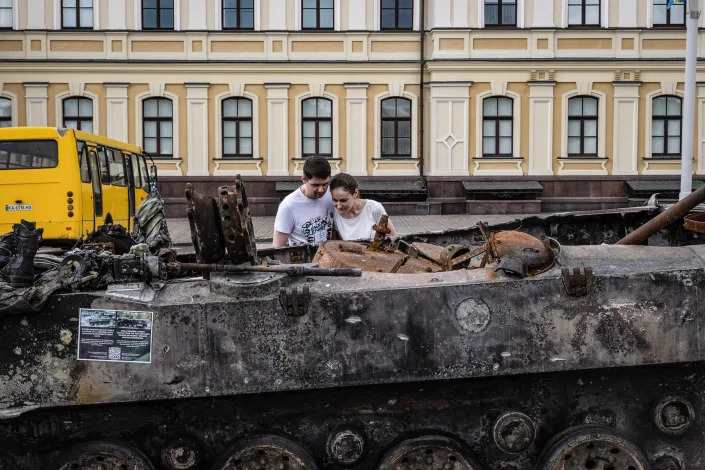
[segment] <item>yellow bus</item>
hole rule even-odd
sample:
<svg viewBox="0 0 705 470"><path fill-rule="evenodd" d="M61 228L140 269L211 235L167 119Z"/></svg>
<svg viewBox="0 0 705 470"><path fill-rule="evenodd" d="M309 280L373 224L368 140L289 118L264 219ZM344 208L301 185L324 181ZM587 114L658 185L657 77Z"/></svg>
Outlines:
<svg viewBox="0 0 705 470"><path fill-rule="evenodd" d="M74 241L105 223L121 224L131 232L134 212L148 195L151 178L156 179L156 168L152 165L150 174L144 154L140 147L73 129L41 127L11 127L0 129L0 234L12 231L12 225L23 219L36 223L38 228L44 228L43 236L45 240Z"/></svg>

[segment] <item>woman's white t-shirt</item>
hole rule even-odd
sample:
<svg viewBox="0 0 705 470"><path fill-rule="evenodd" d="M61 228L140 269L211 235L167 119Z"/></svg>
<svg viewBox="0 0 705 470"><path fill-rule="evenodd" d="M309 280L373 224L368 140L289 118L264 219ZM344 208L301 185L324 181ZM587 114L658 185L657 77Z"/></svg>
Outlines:
<svg viewBox="0 0 705 470"><path fill-rule="evenodd" d="M342 240L349 240L370 239L374 237L374 231L372 227L377 224L382 216L387 214L382 204L376 201L367 199L363 210L357 217L349 219L343 218L337 210L334 212L334 226L337 230Z"/></svg>

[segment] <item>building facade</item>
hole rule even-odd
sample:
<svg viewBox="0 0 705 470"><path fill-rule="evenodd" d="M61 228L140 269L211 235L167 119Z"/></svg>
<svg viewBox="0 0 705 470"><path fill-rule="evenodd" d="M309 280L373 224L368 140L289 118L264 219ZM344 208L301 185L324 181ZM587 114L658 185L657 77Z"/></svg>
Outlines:
<svg viewBox="0 0 705 470"><path fill-rule="evenodd" d="M510 198L493 210L553 210L628 205L630 195L624 181L676 179L680 171L685 40L685 7L666 8L667 0L0 0L0 126L42 125L77 127L143 146L157 162L166 198L180 198L185 181L214 186L229 182L236 173L247 177L256 213L272 213L279 198L275 191L277 181L295 179L308 155L327 155L334 169L366 179L398 181L424 176L428 194L400 211L459 213L488 206L462 182L495 181L495 200L502 195L502 181L538 181L544 188L531 204ZM699 83L697 95L694 174L705 176L705 83ZM702 31L698 49L705 47Z"/></svg>

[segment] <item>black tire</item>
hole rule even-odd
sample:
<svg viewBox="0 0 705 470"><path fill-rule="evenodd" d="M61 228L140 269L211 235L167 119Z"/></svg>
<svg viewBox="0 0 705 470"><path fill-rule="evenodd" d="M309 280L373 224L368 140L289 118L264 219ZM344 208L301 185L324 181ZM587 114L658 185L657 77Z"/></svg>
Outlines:
<svg viewBox="0 0 705 470"><path fill-rule="evenodd" d="M303 467L307 470L317 470L318 466L313 458L305 448L288 438L275 435L260 435L240 439L236 439L229 444L218 456L214 461L211 470L226 470L234 468L230 462L231 458L247 448L262 447L277 447L297 457Z"/></svg>
<svg viewBox="0 0 705 470"><path fill-rule="evenodd" d="M155 468L146 456L139 450L131 446L117 442L109 441L91 441L77 444L65 450L49 465L48 470L70 470L74 464L81 464L81 460L94 456L96 460L100 459L111 458L116 459L127 465L127 470L155 470ZM125 470L124 467L120 466L114 470Z"/></svg>

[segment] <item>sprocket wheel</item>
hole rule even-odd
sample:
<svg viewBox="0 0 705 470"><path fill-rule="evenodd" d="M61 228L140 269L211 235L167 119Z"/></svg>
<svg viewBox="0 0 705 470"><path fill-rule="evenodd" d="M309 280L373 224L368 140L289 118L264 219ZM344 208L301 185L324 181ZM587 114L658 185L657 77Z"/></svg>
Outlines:
<svg viewBox="0 0 705 470"><path fill-rule="evenodd" d="M378 470L434 470L438 469L451 470L481 470L479 463L464 446L447 437L430 435L404 441L390 450L384 457L379 465Z"/></svg>
<svg viewBox="0 0 705 470"><path fill-rule="evenodd" d="M49 470L154 470L153 466L144 454L130 446L116 442L102 441L94 441L75 445L62 452L56 460L49 466Z"/></svg>
<svg viewBox="0 0 705 470"><path fill-rule="evenodd" d="M650 466L642 451L635 445L612 429L599 426L586 425L570 428L554 437L547 445L542 454L536 469L543 470L649 470Z"/></svg>
<svg viewBox="0 0 705 470"><path fill-rule="evenodd" d="M263 435L233 441L216 459L210 470L314 470L318 468L314 460L304 448L291 440L283 437L271 435Z"/></svg>

